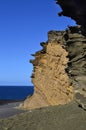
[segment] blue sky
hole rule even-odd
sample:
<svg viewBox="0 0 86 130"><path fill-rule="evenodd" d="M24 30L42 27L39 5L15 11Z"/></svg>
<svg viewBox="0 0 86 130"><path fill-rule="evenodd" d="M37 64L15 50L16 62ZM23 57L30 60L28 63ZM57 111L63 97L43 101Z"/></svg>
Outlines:
<svg viewBox="0 0 86 130"><path fill-rule="evenodd" d="M8 0L1 0L0 3L0 85L31 85L31 81L30 77L32 72L33 67L32 64L29 63L29 60L33 58L30 54L32 54L41 49L40 44L40 42L43 42L47 40L47 32L50 30L63 30L68 27L67 26L71 25L75 25L75 22L69 18L63 17L58 17L57 13L62 10L60 8L60 7L55 4L55 0Z"/></svg>

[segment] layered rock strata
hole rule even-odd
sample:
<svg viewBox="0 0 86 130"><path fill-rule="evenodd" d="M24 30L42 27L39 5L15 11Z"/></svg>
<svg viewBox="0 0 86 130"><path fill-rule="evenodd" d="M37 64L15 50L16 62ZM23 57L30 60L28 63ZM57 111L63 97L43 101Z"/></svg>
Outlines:
<svg viewBox="0 0 86 130"><path fill-rule="evenodd" d="M32 55L36 58L33 60L31 60L32 65L33 63L34 68L32 76L32 81L35 87L35 91L34 95L29 98L27 98L25 102L22 105L23 108L27 108L31 109L38 108L46 106L51 105L65 104L73 100L75 100L78 104L80 106L84 108L85 110L86 92L86 37L81 34L80 31L80 27L70 27L65 31L50 31L48 34L48 41L45 43L41 43L41 46L44 48L40 51L36 52L36 54Z"/></svg>
<svg viewBox="0 0 86 130"><path fill-rule="evenodd" d="M34 70L32 76L32 81L35 87L35 91L34 95L30 98L29 98L24 102L23 107L26 108L28 107L30 109L38 108L46 106L51 105L65 104L69 102L73 99L73 88L70 83L69 81L69 77L68 76L66 72L65 74L65 70L67 67L68 58L67 57L68 53L67 52L61 45L60 41L56 41L54 38L55 41L53 41L49 39L50 40L46 43L41 43L41 44L43 47L43 49L35 54L35 60L31 60L31 62L34 66ZM57 35L59 34L58 32ZM59 39L59 36L58 37Z"/></svg>
<svg viewBox="0 0 86 130"><path fill-rule="evenodd" d="M69 59L68 66L67 70L66 70L69 76L74 87L75 99L80 106L84 108L82 109L85 109L86 111L86 37L81 34L80 31L80 27L76 28L78 27L70 27L69 30L67 30L64 36L65 36L66 44L66 50L68 51L68 55Z"/></svg>

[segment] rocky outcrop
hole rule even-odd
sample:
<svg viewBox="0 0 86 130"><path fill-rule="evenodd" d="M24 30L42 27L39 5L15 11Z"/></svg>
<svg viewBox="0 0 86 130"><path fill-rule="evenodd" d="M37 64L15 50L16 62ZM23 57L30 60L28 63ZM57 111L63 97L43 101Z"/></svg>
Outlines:
<svg viewBox="0 0 86 130"><path fill-rule="evenodd" d="M42 47L43 45L43 50L42 50L38 52L33 56L35 56L35 60L31 60L31 64L32 62L34 66L34 71L32 75L32 81L35 87L35 91L34 95L30 98L28 98L25 102L23 106L24 108L28 107L30 109L37 108L45 106L52 105L65 104L69 102L73 99L73 88L70 83L69 81L69 77L68 76L66 72L65 74L65 69L67 68L67 64L68 60L67 56L68 54L66 50L60 45L59 41L51 41L49 38L49 42L45 43L41 43Z"/></svg>
<svg viewBox="0 0 86 130"><path fill-rule="evenodd" d="M73 100L77 102L79 106L85 110L86 110L86 32L86 11L85 9L86 5L86 1L84 0L56 0L56 3L60 5L63 11L59 13L59 16L63 15L66 16L70 17L75 20L77 21L75 22L81 26L71 27L73 26L69 27L66 31L50 31L48 34L48 41L45 43L40 43L43 48L42 50L37 52L33 55L36 58L33 60L31 60L32 65L33 63L34 68L32 76L32 81L35 87L35 91L33 96L29 98L27 98L25 102L21 105L21 107L31 109L38 108L50 105L53 105L66 104Z"/></svg>
<svg viewBox="0 0 86 130"><path fill-rule="evenodd" d="M38 108L50 105L53 105L66 104L73 100L75 100L81 108L82 107L85 111L86 107L85 105L86 97L86 37L81 34L80 31L80 27L70 27L65 31L50 31L48 34L48 41L45 43L41 43L41 45L43 48L42 50L37 52L33 55L35 58L36 59L29 61L33 64L34 68L32 76L32 81L35 87L35 90L34 95L26 99L24 103L21 106L21 108L26 108L31 109Z"/></svg>

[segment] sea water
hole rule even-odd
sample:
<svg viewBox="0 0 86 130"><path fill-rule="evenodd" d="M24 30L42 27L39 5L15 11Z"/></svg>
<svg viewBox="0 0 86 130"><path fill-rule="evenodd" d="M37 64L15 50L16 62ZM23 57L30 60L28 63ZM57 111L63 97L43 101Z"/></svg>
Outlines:
<svg viewBox="0 0 86 130"><path fill-rule="evenodd" d="M0 86L0 100L25 100L27 97L28 96L32 95L34 91L34 87L32 86Z"/></svg>

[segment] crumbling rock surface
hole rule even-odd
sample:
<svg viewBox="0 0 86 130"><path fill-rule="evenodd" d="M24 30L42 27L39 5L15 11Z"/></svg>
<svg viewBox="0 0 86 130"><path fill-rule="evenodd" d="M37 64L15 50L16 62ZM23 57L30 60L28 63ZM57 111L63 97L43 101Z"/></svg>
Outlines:
<svg viewBox="0 0 86 130"><path fill-rule="evenodd" d="M35 87L35 92L31 99L26 99L28 100L26 104L28 104L28 108L32 109L44 106L52 105L65 104L72 100L73 98L73 87L70 85L69 78L65 72L65 70L67 66L68 58L66 58L68 54L65 49L63 49L59 42L53 41L54 42L49 42L47 45L45 42L46 48L41 51L36 53L35 56L35 60L30 61L33 63L34 67L34 71L32 77L32 81ZM43 51L44 50L46 51ZM25 107L25 104L24 105Z"/></svg>
<svg viewBox="0 0 86 130"><path fill-rule="evenodd" d="M32 55L36 58L33 60L31 60L32 65L33 63L34 68L32 76L32 81L34 85L35 89L34 95L26 99L24 103L22 105L21 103L21 108L26 108L31 109L38 108L50 105L53 105L66 104L73 100L77 102L79 106L85 110L86 110L86 8L85 10L86 5L86 1L84 0L56 0L56 3L60 5L63 11L59 13L59 16L63 15L66 16L70 17L76 21L80 26L72 27L72 26L67 29L65 30L67 31L50 31L48 34L48 41L45 43L41 43L41 46L44 48L41 50Z"/></svg>
<svg viewBox="0 0 86 130"><path fill-rule="evenodd" d="M35 58L36 59L29 61L33 64L34 68L32 76L32 81L35 87L35 91L33 95L25 100L23 104L21 104L21 108L26 108L30 109L39 108L50 105L53 105L66 104L73 100L77 102L79 106L86 110L86 37L81 34L80 31L80 27L76 27L70 27L65 31L50 31L48 34L48 41L45 43L41 43L41 45L43 48L42 50L37 52L33 55Z"/></svg>

